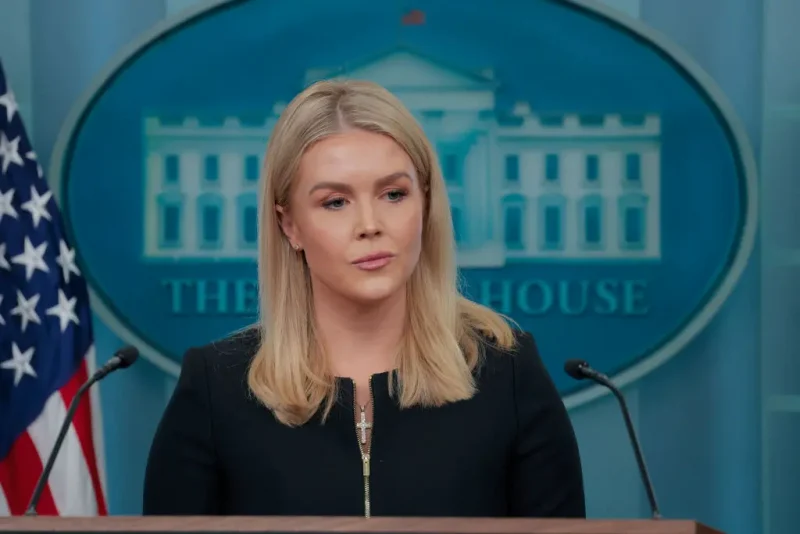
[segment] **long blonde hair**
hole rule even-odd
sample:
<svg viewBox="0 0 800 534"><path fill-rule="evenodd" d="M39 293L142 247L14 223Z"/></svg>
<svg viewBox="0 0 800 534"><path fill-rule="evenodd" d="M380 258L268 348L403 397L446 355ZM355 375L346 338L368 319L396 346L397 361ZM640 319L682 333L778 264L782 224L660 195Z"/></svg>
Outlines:
<svg viewBox="0 0 800 534"><path fill-rule="evenodd" d="M418 122L396 97L377 84L364 81L322 81L309 86L286 107L272 131L266 152L259 210L259 295L260 301L259 346L248 371L248 384L253 394L283 423L292 426L305 423L325 404L323 418L328 414L336 396L336 380L329 371L316 340L308 266L282 232L276 206L287 208L290 191L302 155L315 143L348 127L385 134L403 147L415 165L425 200L422 246L419 262L407 285L407 329L399 351L397 395L401 408L415 405L434 406L470 398L475 392L474 371L482 361L486 341L505 349L514 346L514 334L505 317L462 296L458 286L454 238L447 193L437 156Z"/></svg>

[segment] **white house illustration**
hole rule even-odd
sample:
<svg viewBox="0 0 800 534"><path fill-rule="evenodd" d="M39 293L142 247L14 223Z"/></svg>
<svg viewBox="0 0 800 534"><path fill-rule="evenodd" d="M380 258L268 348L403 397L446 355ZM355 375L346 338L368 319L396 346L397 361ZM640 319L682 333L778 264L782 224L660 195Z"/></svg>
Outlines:
<svg viewBox="0 0 800 534"><path fill-rule="evenodd" d="M496 81L491 72L463 72L408 50L399 50L348 69L308 71L306 82L341 77L373 80L394 92L415 115L438 151L449 195L460 267L498 267L516 261L635 261L660 259L660 117L654 114L626 115L536 114L528 103L520 102L508 113L499 112L495 102ZM264 148L282 106L279 102L270 113L255 120L230 116L212 123L192 116L170 121L157 117L145 117L146 156L144 257L208 261L255 258L257 238L257 187Z"/></svg>

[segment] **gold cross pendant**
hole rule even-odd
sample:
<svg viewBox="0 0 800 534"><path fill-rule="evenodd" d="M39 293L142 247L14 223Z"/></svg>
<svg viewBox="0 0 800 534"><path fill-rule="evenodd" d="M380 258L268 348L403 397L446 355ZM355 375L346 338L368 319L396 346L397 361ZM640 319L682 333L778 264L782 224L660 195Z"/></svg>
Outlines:
<svg viewBox="0 0 800 534"><path fill-rule="evenodd" d="M364 444L366 443L366 430L372 428L372 424L366 421L365 407L361 405L360 410L360 422L356 424L357 428L361 431L361 443Z"/></svg>

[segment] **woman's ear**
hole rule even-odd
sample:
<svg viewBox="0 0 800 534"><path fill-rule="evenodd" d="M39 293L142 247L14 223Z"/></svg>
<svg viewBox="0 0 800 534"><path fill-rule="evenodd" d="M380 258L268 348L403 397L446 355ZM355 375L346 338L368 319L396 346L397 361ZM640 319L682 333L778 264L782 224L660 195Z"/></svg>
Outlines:
<svg viewBox="0 0 800 534"><path fill-rule="evenodd" d="M297 239L297 235L296 227L290 213L284 206L276 205L276 210L278 221L284 234L289 241L290 245L296 250L300 250L301 246Z"/></svg>

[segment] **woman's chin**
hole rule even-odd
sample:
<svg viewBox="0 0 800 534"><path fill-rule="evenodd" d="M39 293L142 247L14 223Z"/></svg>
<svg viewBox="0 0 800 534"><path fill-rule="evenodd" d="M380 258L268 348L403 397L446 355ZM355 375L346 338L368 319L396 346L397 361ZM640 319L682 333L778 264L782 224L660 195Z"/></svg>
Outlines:
<svg viewBox="0 0 800 534"><path fill-rule="evenodd" d="M347 298L355 303L364 304L377 304L389 300L393 297L401 294L404 288L404 284L393 279L393 277L374 277L369 280L361 281L344 294Z"/></svg>

